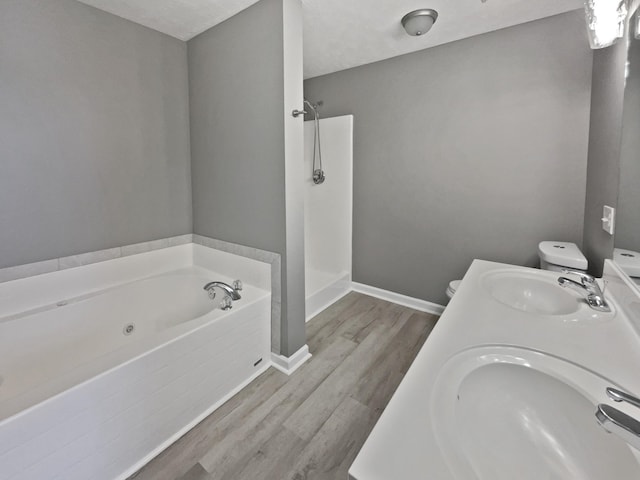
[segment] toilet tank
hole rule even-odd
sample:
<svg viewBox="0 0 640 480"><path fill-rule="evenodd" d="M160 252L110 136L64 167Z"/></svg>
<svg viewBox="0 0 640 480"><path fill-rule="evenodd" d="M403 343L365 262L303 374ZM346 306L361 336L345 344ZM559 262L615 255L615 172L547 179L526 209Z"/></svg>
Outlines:
<svg viewBox="0 0 640 480"><path fill-rule="evenodd" d="M568 269L585 272L588 267L588 261L582 253L575 243L568 242L544 241L538 245L538 253L540 261L540 268L544 270L560 271L563 269Z"/></svg>

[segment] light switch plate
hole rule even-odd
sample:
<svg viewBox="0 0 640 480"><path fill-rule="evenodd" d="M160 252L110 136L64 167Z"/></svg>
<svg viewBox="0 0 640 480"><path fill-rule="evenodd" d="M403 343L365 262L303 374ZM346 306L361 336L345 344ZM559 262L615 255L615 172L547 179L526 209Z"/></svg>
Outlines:
<svg viewBox="0 0 640 480"><path fill-rule="evenodd" d="M615 229L615 209L612 207L604 205L603 209L602 226L603 230L613 236Z"/></svg>

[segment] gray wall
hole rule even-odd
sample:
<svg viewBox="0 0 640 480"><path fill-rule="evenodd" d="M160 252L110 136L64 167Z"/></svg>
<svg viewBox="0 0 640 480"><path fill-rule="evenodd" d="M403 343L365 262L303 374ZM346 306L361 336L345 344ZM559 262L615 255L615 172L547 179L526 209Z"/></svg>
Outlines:
<svg viewBox="0 0 640 480"><path fill-rule="evenodd" d="M187 61L186 44L177 40L71 0L2 0L0 9L0 267L4 267L187 233L192 230L191 207Z"/></svg>
<svg viewBox="0 0 640 480"><path fill-rule="evenodd" d="M598 276L602 274L604 260L613 256L614 238L602 229L602 211L604 204L616 208L620 179L620 149L623 109L625 68L627 57L627 49L625 41L604 49L595 50L593 54L593 67L588 166L583 245L583 251L589 260L591 273Z"/></svg>
<svg viewBox="0 0 640 480"><path fill-rule="evenodd" d="M188 42L189 64L194 233L284 254L285 237L284 160L284 126L282 114L283 97L282 4L275 0L263 0Z"/></svg>
<svg viewBox="0 0 640 480"><path fill-rule="evenodd" d="M537 243L542 240L582 241L592 58L588 47L582 11L577 11L306 81L305 96L312 101L324 100L323 117L354 113L354 280L429 301L446 303L444 291L448 282L462 276L474 257L529 266L537 263Z"/></svg>
<svg viewBox="0 0 640 480"><path fill-rule="evenodd" d="M285 183L283 8L282 0L263 0L188 42L189 64L194 233L278 253L282 256L282 323L280 351L289 356L305 343L304 320L304 305L302 309L302 328L294 328L296 339L289 338L287 286ZM304 302L303 296L297 302Z"/></svg>

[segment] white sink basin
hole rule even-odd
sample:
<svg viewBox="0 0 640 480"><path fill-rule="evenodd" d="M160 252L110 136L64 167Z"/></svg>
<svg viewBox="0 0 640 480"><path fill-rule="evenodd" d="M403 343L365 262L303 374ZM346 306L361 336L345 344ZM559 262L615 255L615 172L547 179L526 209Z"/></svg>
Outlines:
<svg viewBox="0 0 640 480"><path fill-rule="evenodd" d="M606 402L605 389L611 382L573 364L532 350L502 346L472 348L455 356L446 363L439 375L433 391L431 413L436 439L455 478L462 480L540 480L599 480L607 478L640 478L640 466L630 447L618 437L610 434L597 424L594 414L598 403Z"/></svg>
<svg viewBox="0 0 640 480"><path fill-rule="evenodd" d="M555 278L550 278L546 275L517 271L497 271L484 276L482 281L489 294L497 301L512 308L529 313L539 315L567 315L575 312L581 307L581 301L577 294L565 290L559 286Z"/></svg>

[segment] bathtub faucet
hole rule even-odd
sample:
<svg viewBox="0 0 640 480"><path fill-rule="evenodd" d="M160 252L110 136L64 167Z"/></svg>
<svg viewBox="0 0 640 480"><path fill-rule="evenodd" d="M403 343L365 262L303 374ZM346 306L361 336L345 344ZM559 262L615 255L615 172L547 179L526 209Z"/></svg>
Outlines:
<svg viewBox="0 0 640 480"><path fill-rule="evenodd" d="M242 290L242 282L239 280L235 280L232 286L220 281L214 281L209 283L204 286L204 290L207 291L212 299L215 298L215 287L219 288L222 290L234 301L241 299L240 291Z"/></svg>

